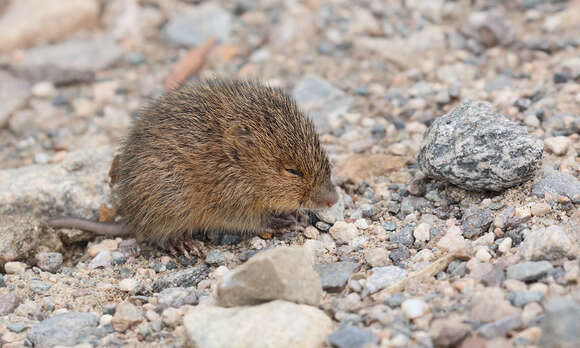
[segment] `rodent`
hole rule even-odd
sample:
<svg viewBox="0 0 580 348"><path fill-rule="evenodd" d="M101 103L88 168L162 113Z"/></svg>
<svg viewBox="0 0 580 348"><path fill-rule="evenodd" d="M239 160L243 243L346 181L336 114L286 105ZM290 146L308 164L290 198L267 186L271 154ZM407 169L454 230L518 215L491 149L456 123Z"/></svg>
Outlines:
<svg viewBox="0 0 580 348"><path fill-rule="evenodd" d="M278 217L304 208L311 209L330 207L339 199L331 180L331 167L312 123L298 108L294 100L280 89L266 86L256 82L215 79L196 83L169 92L152 103L138 115L121 147L117 173L122 223L100 223L74 218L56 218L47 222L52 227L78 228L99 234L114 235L134 234L138 239L153 242L163 246L183 238L191 238L191 234L201 232L209 236L223 233L251 235L260 233L272 226Z"/></svg>

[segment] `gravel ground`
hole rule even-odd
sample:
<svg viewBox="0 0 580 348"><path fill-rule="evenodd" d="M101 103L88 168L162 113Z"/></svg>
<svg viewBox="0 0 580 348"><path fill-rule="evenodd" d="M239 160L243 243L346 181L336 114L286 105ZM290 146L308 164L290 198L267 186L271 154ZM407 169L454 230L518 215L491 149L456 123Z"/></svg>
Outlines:
<svg viewBox="0 0 580 348"><path fill-rule="evenodd" d="M433 0L382 1L314 0L294 1L78 0L72 1L0 0L0 347L144 347L466 347L580 347L579 253L580 249L580 39L580 0L455 1ZM329 210L313 214L303 233L288 230L243 240L227 235L218 242L204 242L202 258L175 257L156 247L130 239L106 239L75 230L50 230L41 221L57 213L106 220L112 203L107 172L120 141L140 107L162 93L178 74L176 66L192 60L188 53L206 58L190 79L218 77L255 78L288 91L317 126L333 166L333 176L341 194L340 202Z"/></svg>

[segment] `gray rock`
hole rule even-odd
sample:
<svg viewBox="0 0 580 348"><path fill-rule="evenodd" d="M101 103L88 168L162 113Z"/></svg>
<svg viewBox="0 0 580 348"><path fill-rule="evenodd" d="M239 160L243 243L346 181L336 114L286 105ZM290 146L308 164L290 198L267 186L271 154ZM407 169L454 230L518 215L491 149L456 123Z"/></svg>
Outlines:
<svg viewBox="0 0 580 348"><path fill-rule="evenodd" d="M0 266L3 266L6 262L25 259L33 255L34 252L42 246L52 250L58 250L62 245L57 235L43 226L42 222L35 218L30 216L14 215L4 215L0 212ZM11 209L1 204L0 209ZM4 194L0 191L0 197Z"/></svg>
<svg viewBox="0 0 580 348"><path fill-rule="evenodd" d="M580 346L580 305L570 297L560 297L547 302L545 306L545 317L541 324L542 330L542 335L539 344L540 347L555 348L571 348Z"/></svg>
<svg viewBox="0 0 580 348"><path fill-rule="evenodd" d="M339 291L343 288L350 277L360 266L360 264L355 262L339 262L328 264L318 264L313 267L320 277L323 290L330 292L335 292Z"/></svg>
<svg viewBox="0 0 580 348"><path fill-rule="evenodd" d="M31 93L30 90L30 84L24 80L18 79L3 71L0 71L0 81L3 81L0 85L0 130L8 125L8 120L13 113L24 106Z"/></svg>
<svg viewBox="0 0 580 348"><path fill-rule="evenodd" d="M226 259L222 252L221 251L217 249L213 249L206 255L205 262L210 265L213 266L217 266L226 265Z"/></svg>
<svg viewBox="0 0 580 348"><path fill-rule="evenodd" d="M21 300L19 296L15 293L11 292L7 293L7 294L0 296L0 316L4 316L9 314L13 312L18 306L19 305Z"/></svg>
<svg viewBox="0 0 580 348"><path fill-rule="evenodd" d="M564 258L575 258L578 254L580 249L577 242L574 237L568 234L565 229L557 225L553 225L546 228L542 227L536 227L527 233L519 251L526 259L530 259L534 261L539 260L556 260Z"/></svg>
<svg viewBox="0 0 580 348"><path fill-rule="evenodd" d="M307 75L299 81L292 94L298 105L313 121L319 132L324 133L331 130L330 124L338 119L341 114L347 111L352 103L352 99L348 97L344 92L334 87L327 81L316 75Z"/></svg>
<svg viewBox="0 0 580 348"><path fill-rule="evenodd" d="M63 261L63 256L61 253L53 252L41 252L36 255L37 266L43 270L54 273L59 269Z"/></svg>
<svg viewBox="0 0 580 348"><path fill-rule="evenodd" d="M383 223L382 226L386 231L395 231L397 226L395 222L391 221L387 221Z"/></svg>
<svg viewBox="0 0 580 348"><path fill-rule="evenodd" d="M470 214L463 217L462 222L461 228L463 232L464 237L469 238L476 237L487 231L494 219L493 212L489 209L479 209L475 211Z"/></svg>
<svg viewBox="0 0 580 348"><path fill-rule="evenodd" d="M519 307L523 307L527 304L531 302L538 302L542 301L545 296L542 292L534 290L526 290L521 292L513 293L508 294L507 298L514 306Z"/></svg>
<svg viewBox="0 0 580 348"><path fill-rule="evenodd" d="M0 276L0 288L6 287L6 283L5 282L4 277L1 273Z"/></svg>
<svg viewBox="0 0 580 348"><path fill-rule="evenodd" d="M389 253L389 257L393 262L396 265L398 265L410 257L410 253L407 247L403 246L400 247L395 249L394 249Z"/></svg>
<svg viewBox="0 0 580 348"><path fill-rule="evenodd" d="M328 339L332 346L338 348L359 348L364 347L367 345L374 345L379 343L378 337L372 332L366 329L363 329L352 325L348 325L335 331L328 337Z"/></svg>
<svg viewBox="0 0 580 348"><path fill-rule="evenodd" d="M415 241L413 233L415 228L415 224L407 224L399 231L389 235L389 241L392 243L398 243L403 245L407 247L411 247Z"/></svg>
<svg viewBox="0 0 580 348"><path fill-rule="evenodd" d="M318 305L322 297L322 290L321 281L318 275L313 269L311 257L305 249L298 247L280 247L261 252L223 277L218 285L217 293L218 303L223 306L233 306L253 304L279 299L285 300L301 304Z"/></svg>
<svg viewBox="0 0 580 348"><path fill-rule="evenodd" d="M66 155L60 163L45 165L35 165L11 169L0 170L0 214L32 214L44 218L48 216L61 215L96 218L100 204L110 201L110 189L103 182L107 175L113 156L113 149L106 147L94 149L72 152Z"/></svg>
<svg viewBox="0 0 580 348"><path fill-rule="evenodd" d="M533 281L538 279L542 277L547 274L547 272L554 268L549 261L542 261L536 262L529 261L511 266L507 268L507 279L514 279L524 281Z"/></svg>
<svg viewBox="0 0 580 348"><path fill-rule="evenodd" d="M491 323L486 324L480 327L478 331L482 335L486 338L489 339L497 337L503 337L511 330L517 329L522 327L523 323L520 315L514 315L505 317Z"/></svg>
<svg viewBox="0 0 580 348"><path fill-rule="evenodd" d="M227 308L209 306L198 306L189 311L184 317L183 321L187 335L195 347L214 348L254 348L285 347L302 348L321 347L331 331L331 320L319 309L305 305L300 305L284 301L278 300L259 305Z"/></svg>
<svg viewBox="0 0 580 348"><path fill-rule="evenodd" d="M376 292L392 285L403 279L407 276L407 272L403 269L395 266L386 266L382 267L376 267L372 268L371 272L371 276L366 279L363 295L367 295L372 294Z"/></svg>
<svg viewBox="0 0 580 348"><path fill-rule="evenodd" d="M418 157L418 162L423 173L434 178L447 181L469 190L486 191L499 191L522 183L532 178L541 163L543 151L543 144L541 140L527 133L526 129L494 111L488 103L467 100L448 113L436 119L425 134Z"/></svg>
<svg viewBox="0 0 580 348"><path fill-rule="evenodd" d="M200 45L208 40L213 36L220 42L226 42L229 40L231 28L231 14L216 4L212 3L208 3L203 5L194 7L182 14L172 17L165 27L164 30L165 39L174 44L189 46L191 47Z"/></svg>
<svg viewBox="0 0 580 348"><path fill-rule="evenodd" d="M39 294L43 294L47 292L52 286L52 284L51 284L37 279L33 279L29 281L29 286L31 291L32 291Z"/></svg>
<svg viewBox="0 0 580 348"><path fill-rule="evenodd" d="M67 313L59 314L35 324L27 333L27 338L32 342L35 347L51 347L57 345L72 346L81 343L86 340L88 335L96 328L99 322L99 318L96 314L92 313L69 312Z"/></svg>
<svg viewBox="0 0 580 348"><path fill-rule="evenodd" d="M173 288L167 288L162 291L157 295L158 301L159 306L163 309L171 307L178 308L186 304L195 304L197 301L197 296L191 291L187 289L179 287Z"/></svg>
<svg viewBox="0 0 580 348"><path fill-rule="evenodd" d="M532 187L532 194L541 198L543 198L547 195L555 196L556 195L567 196L574 203L580 203L580 181L573 176L563 173L558 172L549 175Z"/></svg>
<svg viewBox="0 0 580 348"><path fill-rule="evenodd" d="M191 267L167 274L158 279L153 283L152 288L154 292L160 292L165 289L172 287L189 287L196 286L199 282L207 277L209 273L209 268L206 264L202 264L197 266Z"/></svg>
<svg viewBox="0 0 580 348"><path fill-rule="evenodd" d="M18 333L23 331L28 328L28 326L20 323L8 323L6 326L10 331Z"/></svg>
<svg viewBox="0 0 580 348"><path fill-rule="evenodd" d="M111 66L123 57L123 49L118 45L112 37L106 36L102 36L95 39L88 40L84 39L76 38L57 44L37 47L29 50L16 69L37 69L40 67L56 67L57 69L78 71L79 72L94 72L99 71Z"/></svg>

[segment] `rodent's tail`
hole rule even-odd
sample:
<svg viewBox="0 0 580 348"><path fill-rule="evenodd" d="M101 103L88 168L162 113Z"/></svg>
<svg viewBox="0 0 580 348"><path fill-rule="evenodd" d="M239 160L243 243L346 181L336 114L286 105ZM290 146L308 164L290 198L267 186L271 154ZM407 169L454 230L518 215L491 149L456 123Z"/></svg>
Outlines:
<svg viewBox="0 0 580 348"><path fill-rule="evenodd" d="M128 234L128 228L123 222L95 222L81 218L65 217L56 217L48 220L47 225L53 228L73 228L94 233L100 235L115 237L116 236L123 236Z"/></svg>

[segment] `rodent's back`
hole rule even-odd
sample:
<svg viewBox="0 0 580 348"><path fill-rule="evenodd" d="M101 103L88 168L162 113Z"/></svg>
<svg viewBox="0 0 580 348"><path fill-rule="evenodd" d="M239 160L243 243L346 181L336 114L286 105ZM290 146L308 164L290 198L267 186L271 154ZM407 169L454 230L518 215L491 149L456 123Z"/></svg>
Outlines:
<svg viewBox="0 0 580 348"><path fill-rule="evenodd" d="M265 214L283 212L316 205L321 192L326 193L330 187L330 168L313 126L300 112L293 101L280 90L248 82L213 80L170 92L153 103L138 116L122 147L119 171L119 193L125 222L141 238L163 243L181 233L192 231L230 231L255 232L263 226Z"/></svg>

